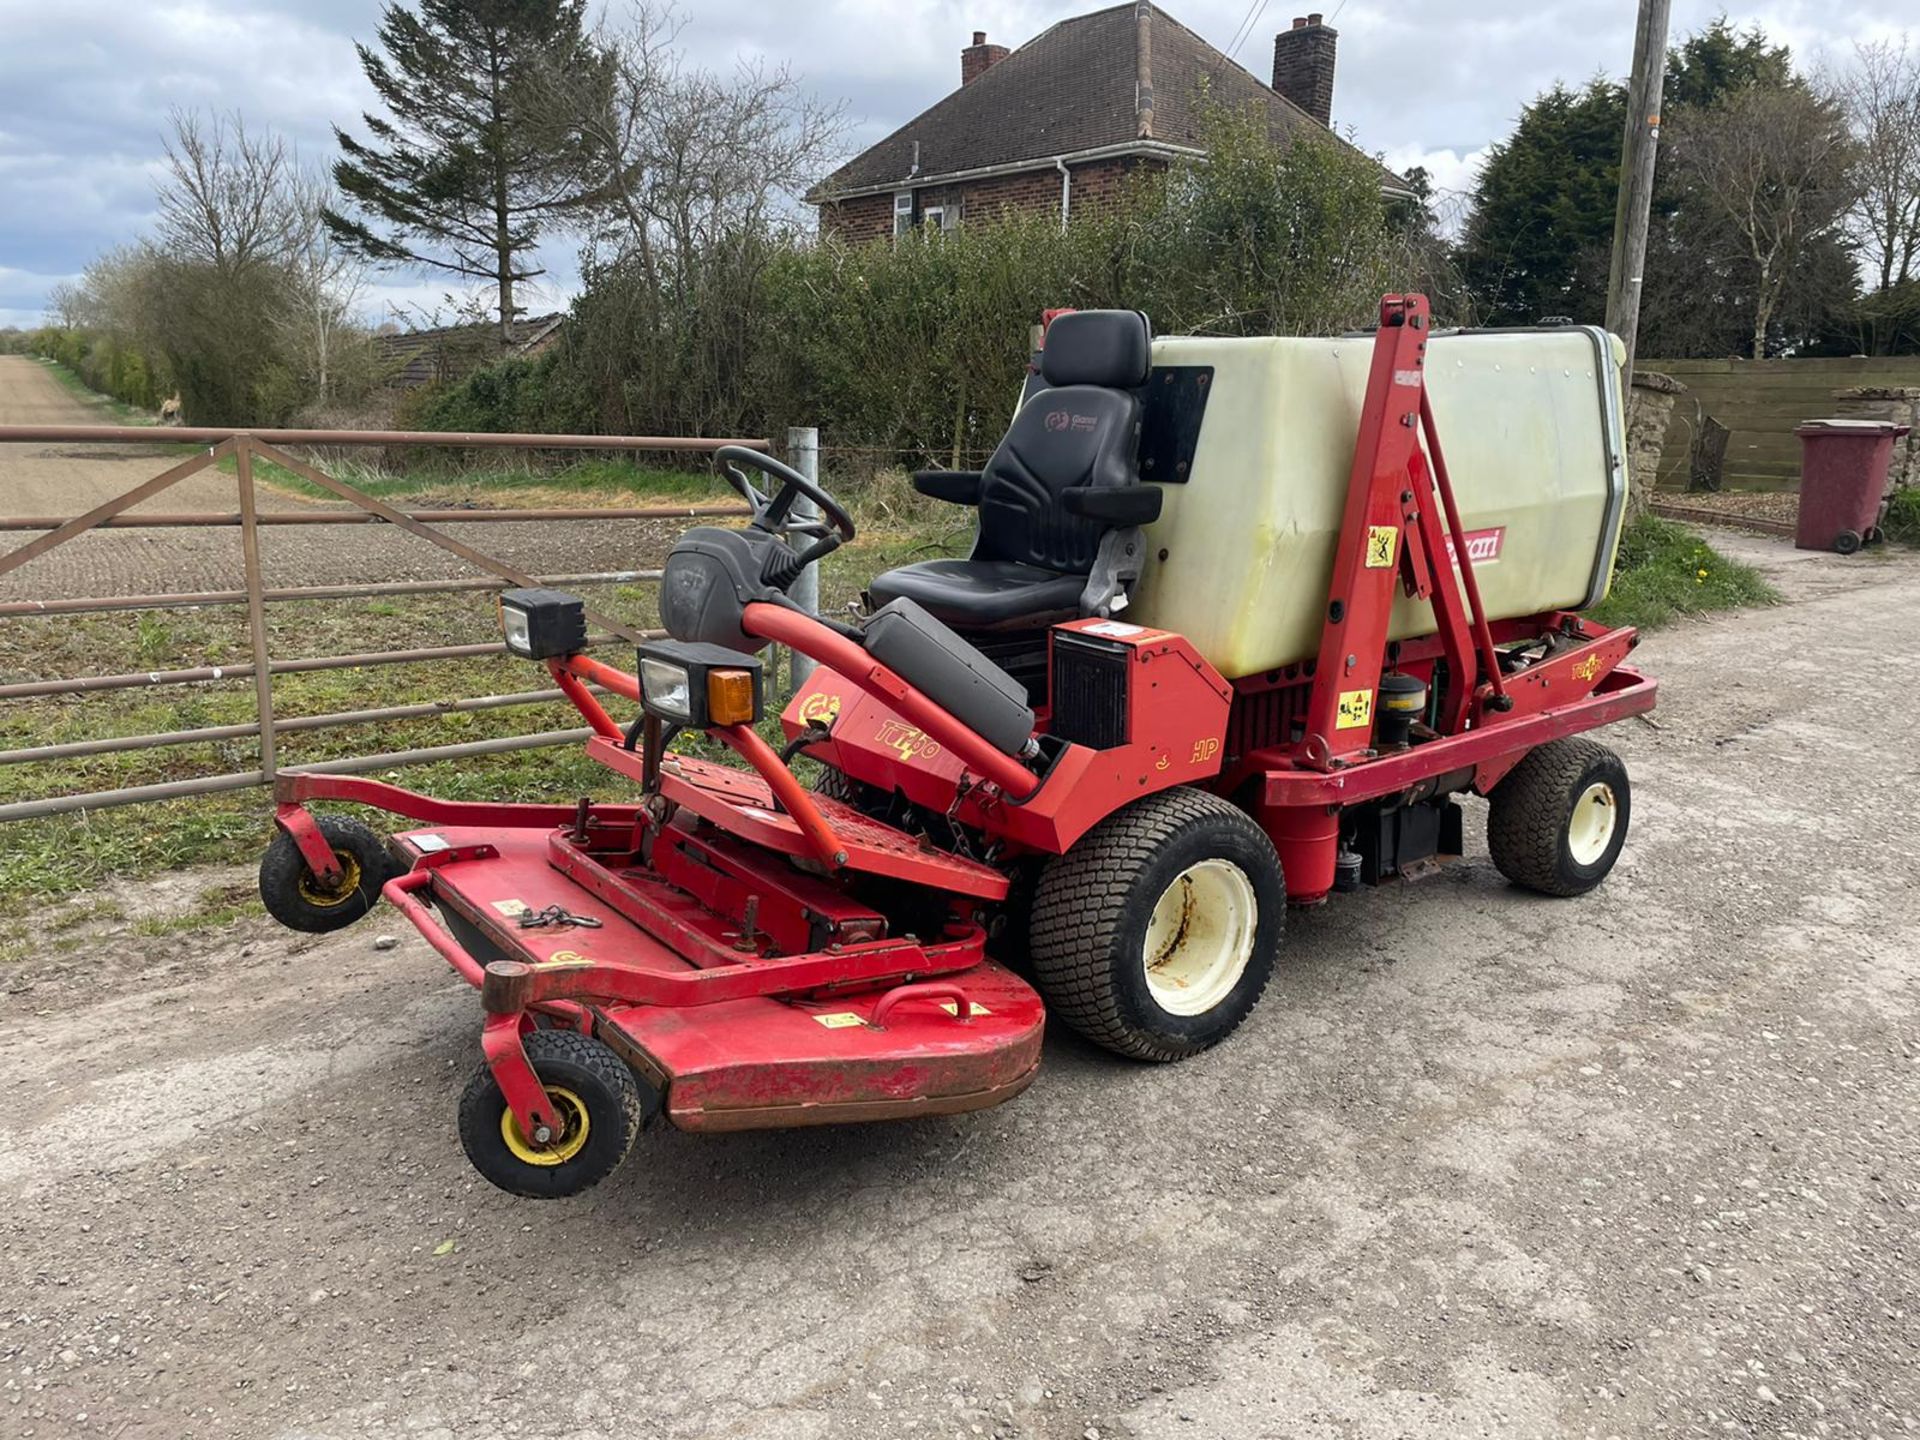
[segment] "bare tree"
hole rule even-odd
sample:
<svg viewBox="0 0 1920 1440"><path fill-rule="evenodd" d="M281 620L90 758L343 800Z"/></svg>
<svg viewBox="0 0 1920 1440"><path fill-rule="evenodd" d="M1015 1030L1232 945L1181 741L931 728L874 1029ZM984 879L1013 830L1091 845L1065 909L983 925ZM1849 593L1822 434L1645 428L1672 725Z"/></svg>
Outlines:
<svg viewBox="0 0 1920 1440"><path fill-rule="evenodd" d="M1748 87L1707 110L1687 114L1676 126L1671 145L1675 168L1699 201L1732 236L1736 259L1754 296L1751 342L1753 357L1763 357L1769 326L1798 261L1811 243L1840 227L1857 200L1856 147L1841 104L1801 84L1777 88Z"/></svg>
<svg viewBox="0 0 1920 1440"><path fill-rule="evenodd" d="M237 114L204 118L194 112L173 110L169 118L171 134L164 139L165 175L157 185L159 247L174 258L205 263L226 278L259 266L283 262L296 243L301 227L297 195L299 179L294 154L282 137L251 135Z"/></svg>
<svg viewBox="0 0 1920 1440"><path fill-rule="evenodd" d="M1858 144L1860 194L1854 209L1856 233L1883 292L1920 274L1920 54L1903 39L1856 46L1856 65L1838 81L1838 92L1848 110Z"/></svg>
<svg viewBox="0 0 1920 1440"><path fill-rule="evenodd" d="M342 346L364 337L364 328L354 320L355 309L366 291L367 272L364 260L341 244L322 216L336 201L332 186L323 173L303 173L288 188L295 222L288 241L284 264L287 282L287 305L278 322L306 374L312 402L325 407L333 398Z"/></svg>
<svg viewBox="0 0 1920 1440"><path fill-rule="evenodd" d="M790 69L743 61L731 78L686 65L675 44L681 25L671 7L636 0L623 27L604 21L593 42L610 63L611 76L595 75L583 84L567 74L547 77L549 102L582 136L594 209L603 218L603 234L641 265L650 282L673 285L695 258L733 235L763 230L825 168L844 136L843 106L825 104L804 93Z"/></svg>

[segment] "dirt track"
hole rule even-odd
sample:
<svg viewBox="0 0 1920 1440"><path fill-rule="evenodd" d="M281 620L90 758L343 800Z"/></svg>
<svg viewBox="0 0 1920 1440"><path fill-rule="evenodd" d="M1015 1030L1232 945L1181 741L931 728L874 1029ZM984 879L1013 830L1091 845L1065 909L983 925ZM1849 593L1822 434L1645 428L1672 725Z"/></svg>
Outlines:
<svg viewBox="0 0 1920 1440"><path fill-rule="evenodd" d="M1055 1033L1031 1092L1003 1109L948 1121L720 1138L650 1132L625 1169L582 1201L542 1204L505 1198L471 1174L452 1131L455 1096L477 1057L477 1005L394 916L317 943L250 922L210 937L105 935L86 959L49 957L0 980L0 1434L12 1436L711 1436L1378 1437L1686 1435L1889 1437L1920 1427L1920 1037L1914 1020L1920 921L1912 716L1920 658L1887 620L1920 607L1920 559L1835 560L1729 537L1773 569L1796 603L1657 635L1639 653L1666 685L1656 723L1617 731L1636 777L1633 841L1610 884L1580 902L1541 901L1508 888L1471 834L1468 859L1430 882L1350 897L1291 919L1283 972L1248 1025L1222 1049L1170 1069L1123 1064ZM190 906L202 877L120 897L134 915Z"/></svg>
<svg viewBox="0 0 1920 1440"><path fill-rule="evenodd" d="M231 589L243 584L237 529L102 530L82 535L0 579L0 600ZM160 473L181 458L163 447L0 443L0 515L69 517L78 515ZM262 565L269 586L457 577L474 573L472 567L422 541L385 526L266 528L261 533ZM679 526L627 520L586 523L452 524L446 533L517 567L534 572L612 571L637 568L660 555ZM0 424L97 424L114 422L61 386L40 364L25 357L0 355ZM203 470L136 507L148 513L233 512L237 506L234 478L226 474ZM308 501L261 488L262 510L311 509ZM34 532L0 532L0 554L34 538Z"/></svg>

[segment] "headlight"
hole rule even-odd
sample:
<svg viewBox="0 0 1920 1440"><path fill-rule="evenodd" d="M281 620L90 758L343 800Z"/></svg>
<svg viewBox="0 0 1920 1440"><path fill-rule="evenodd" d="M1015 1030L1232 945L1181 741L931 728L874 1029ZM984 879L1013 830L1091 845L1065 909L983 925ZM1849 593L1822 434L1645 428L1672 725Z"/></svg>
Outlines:
<svg viewBox="0 0 1920 1440"><path fill-rule="evenodd" d="M713 645L666 640L647 643L638 650L638 668L644 708L661 718L694 728L753 723L761 717L763 704L763 678L759 659Z"/></svg>
<svg viewBox="0 0 1920 1440"><path fill-rule="evenodd" d="M686 667L665 659L642 658L639 666L643 697L646 708L664 717L686 723L694 721L691 677Z"/></svg>
<svg viewBox="0 0 1920 1440"><path fill-rule="evenodd" d="M586 629L583 601L567 592L542 588L509 589L501 593L499 603L503 637L509 651L530 659L556 658L577 653L585 649Z"/></svg>

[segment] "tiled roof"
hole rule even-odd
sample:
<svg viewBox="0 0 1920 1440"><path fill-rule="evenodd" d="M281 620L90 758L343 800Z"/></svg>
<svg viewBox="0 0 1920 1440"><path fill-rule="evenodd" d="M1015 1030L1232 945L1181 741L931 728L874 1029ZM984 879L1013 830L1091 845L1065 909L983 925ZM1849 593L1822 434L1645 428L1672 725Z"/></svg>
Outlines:
<svg viewBox="0 0 1920 1440"><path fill-rule="evenodd" d="M564 311L515 320L511 323L511 341L502 343L496 326L489 322L374 335L375 351L388 372L386 384L402 388L413 388L433 382L451 379L510 355L531 356L539 353L549 344L567 318Z"/></svg>
<svg viewBox="0 0 1920 1440"><path fill-rule="evenodd" d="M1229 107L1260 105L1275 139L1283 143L1304 132L1326 133L1317 121L1156 6L1148 5L1144 48L1137 0L1057 23L834 172L808 195L816 202L851 192L916 183L945 175L1124 146L1201 148L1200 102L1203 92ZM1404 182L1382 168L1382 185L1402 189Z"/></svg>

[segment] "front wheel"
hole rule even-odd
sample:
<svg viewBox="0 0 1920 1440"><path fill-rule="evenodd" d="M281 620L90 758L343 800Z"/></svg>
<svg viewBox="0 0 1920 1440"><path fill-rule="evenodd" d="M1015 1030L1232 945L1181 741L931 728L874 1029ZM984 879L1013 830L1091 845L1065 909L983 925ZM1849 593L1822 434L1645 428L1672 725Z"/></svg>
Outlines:
<svg viewBox="0 0 1920 1440"><path fill-rule="evenodd" d="M1589 738L1568 738L1549 742L1528 753L1492 790L1486 831L1493 864L1513 883L1556 897L1576 897L1596 887L1611 871L1626 841L1631 809L1631 788L1625 765L1611 749Z"/></svg>
<svg viewBox="0 0 1920 1440"><path fill-rule="evenodd" d="M1152 1062L1186 1058L1225 1039L1251 1012L1271 976L1284 915L1285 891L1279 859L1263 830L1231 803L1206 791L1178 788L1141 799L1104 821L1042 871L1032 906L1029 945L1035 979L1052 1012L1084 1037L1117 1053Z"/></svg>
<svg viewBox="0 0 1920 1440"><path fill-rule="evenodd" d="M572 1030L535 1030L522 1038L525 1054L561 1120L560 1133L541 1144L524 1135L489 1066L483 1063L468 1084L459 1104L459 1133L469 1161L486 1180L508 1193L531 1198L560 1198L577 1194L600 1182L627 1157L649 1109L631 1070L606 1043Z"/></svg>
<svg viewBox="0 0 1920 1440"><path fill-rule="evenodd" d="M366 915L380 899L382 887L396 869L379 837L363 823L345 816L316 816L317 827L341 867L340 879L331 885L322 883L308 867L295 842L284 831L276 834L263 857L259 872L259 891L266 910L284 926L304 933L325 933L348 926Z"/></svg>

